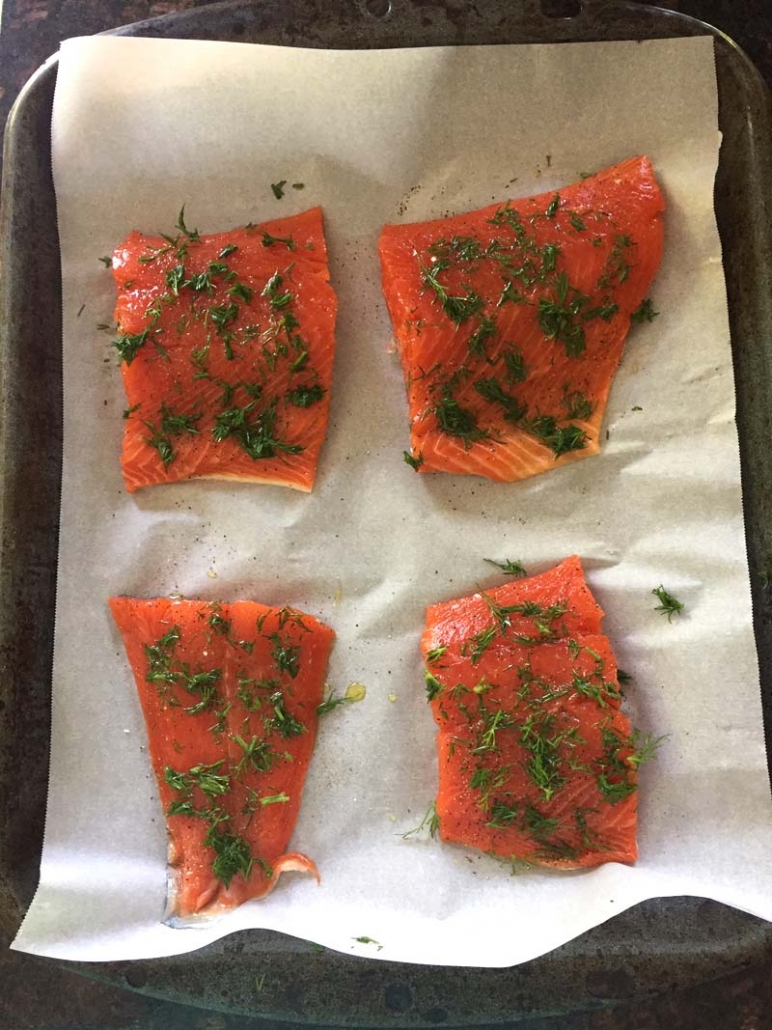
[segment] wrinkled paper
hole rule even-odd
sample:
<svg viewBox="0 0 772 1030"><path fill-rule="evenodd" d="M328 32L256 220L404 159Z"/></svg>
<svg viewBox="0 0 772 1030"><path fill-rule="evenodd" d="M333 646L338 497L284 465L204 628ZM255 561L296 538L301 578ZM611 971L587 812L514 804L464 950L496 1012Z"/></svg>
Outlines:
<svg viewBox="0 0 772 1030"><path fill-rule="evenodd" d="M713 43L708 37L665 41L342 52L221 43L110 38L74 39L62 46L53 118L53 157L63 264L65 437L53 699L51 778L40 887L14 946L24 951L77 960L146 958L188 952L238 928L267 927L372 958L456 965L503 966L534 958L648 897L699 894L772 919L772 821L743 530L733 382L723 271L712 201L719 142ZM380 288L376 241L382 223L435 217L570 184L580 175L641 152L650 156L667 199L665 259L651 294L660 317L632 331L610 396L601 455L513 485L452 476L416 476L401 458L408 441L406 399ZM621 666L632 673L626 708L640 729L668 736L657 760L643 771L640 793L640 859L634 867L610 864L587 872L519 874L472 850L400 836L419 822L437 787L434 726L425 698L418 643L426 605L504 581L482 558L519 558L533 574L574 553L581 556ZM132 229L169 232L184 202L188 224L212 233L322 205L340 306L330 428L313 495L257 485L194 481L125 494L119 465L124 399L111 338L94 327L112 319L113 279L99 262ZM105 602L112 593L154 597L178 591L189 597L290 604L322 618L338 632L329 681L341 689L354 680L367 684L367 699L324 718L291 846L315 858L323 880L287 876L271 896L196 929L162 925L166 887L166 835L134 682ZM667 624L650 592L661 582L686 605L686 614ZM304 182L277 201L271 182Z"/></svg>

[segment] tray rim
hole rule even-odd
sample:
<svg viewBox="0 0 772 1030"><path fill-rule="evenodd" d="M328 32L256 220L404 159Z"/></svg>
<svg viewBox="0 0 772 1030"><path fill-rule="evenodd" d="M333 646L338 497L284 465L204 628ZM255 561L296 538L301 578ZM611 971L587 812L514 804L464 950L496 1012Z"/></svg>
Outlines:
<svg viewBox="0 0 772 1030"><path fill-rule="evenodd" d="M584 0L590 14L609 8L634 10L638 14L665 15L673 24L687 22L705 29L705 34L722 39L742 61L746 73L766 92L767 101L770 97L765 82L756 68L742 49L724 32L698 19L657 8L642 8L625 0ZM21 90L10 111L5 133L4 156L8 156L16 143L15 138L21 118L30 102L28 98L46 87L48 79L56 74L59 56L55 54L48 58L33 74ZM102 34L117 35L141 35L146 28L153 28L166 21L196 20L204 10L209 15L240 9L246 6L243 0L225 0L225 2L155 18L110 30ZM6 183L13 180L16 170L11 164L4 164L3 179L3 210L0 214L0 234L5 235L2 231L9 216L6 207ZM96 966L78 963L65 963L100 980ZM4 533L6 526L5 489L0 491L0 530ZM4 394L5 383L0 380L0 400L2 423L6 421L6 400ZM5 486L6 468L4 461L0 477ZM4 298L6 286L0 282L0 301ZM26 908L23 902L14 896L22 913ZM427 969L442 969L451 970L457 967L419 967ZM4 457L6 445L4 439L0 444ZM106 966L113 967L121 963L107 963ZM163 991L158 997L169 997ZM7 890L6 885L0 884L0 889ZM683 35L693 35L697 33L687 32ZM392 963L396 966L406 965L401 963ZM2 253L3 242L0 246L0 257ZM152 995L152 989L144 992ZM671 899L656 899L665 902ZM514 970L521 967L507 967Z"/></svg>

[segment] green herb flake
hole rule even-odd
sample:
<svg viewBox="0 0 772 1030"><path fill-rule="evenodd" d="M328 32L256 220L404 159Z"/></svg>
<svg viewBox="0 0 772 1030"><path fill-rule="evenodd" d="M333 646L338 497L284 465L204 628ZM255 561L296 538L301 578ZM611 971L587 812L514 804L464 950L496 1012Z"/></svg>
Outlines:
<svg viewBox="0 0 772 1030"><path fill-rule="evenodd" d="M638 308L631 314L630 319L632 323L642 324L644 321L651 323L660 313L654 309L653 302L649 299L645 299Z"/></svg>
<svg viewBox="0 0 772 1030"><path fill-rule="evenodd" d="M218 634L227 637L231 629L231 621L222 617L218 612L214 612L209 616L208 625Z"/></svg>
<svg viewBox="0 0 772 1030"><path fill-rule="evenodd" d="M661 584L660 586L652 590L652 594L656 596L661 603L654 608L656 612L667 615L669 623L674 615L679 614L685 609L685 604L679 601L664 588Z"/></svg>
<svg viewBox="0 0 772 1030"><path fill-rule="evenodd" d="M254 863L249 844L245 839L225 829L220 829L217 825L213 825L204 839L204 845L213 849L215 853L215 858L212 864L212 870L214 874L227 888L234 876L240 873L245 879L249 879Z"/></svg>
<svg viewBox="0 0 772 1030"><path fill-rule="evenodd" d="M123 334L113 341L112 345L118 352L120 361L125 362L127 366L131 364L136 357L139 350L146 344L150 330L146 328L140 334Z"/></svg>
<svg viewBox="0 0 772 1030"><path fill-rule="evenodd" d="M217 415L211 432L216 443L221 442L233 435L252 460L258 460L275 457L278 453L297 454L304 450L303 445L287 444L279 439L276 432L277 416L275 402L261 412L255 412L257 401L253 399L245 406L228 408Z"/></svg>
<svg viewBox="0 0 772 1030"><path fill-rule="evenodd" d="M523 355L518 349L513 347L512 349L504 352L503 357L504 363L507 371L504 377L505 382L510 383L522 382L526 379L527 373L527 367Z"/></svg>
<svg viewBox="0 0 772 1030"><path fill-rule="evenodd" d="M287 643L277 631L269 635L269 639L273 645L271 655L279 671L288 673L291 678L296 678L300 669L300 646Z"/></svg>
<svg viewBox="0 0 772 1030"><path fill-rule="evenodd" d="M437 404L432 410L437 419L439 429L446 434L461 439L466 449L474 443L489 438L489 433L480 428L474 413L462 407L449 393L445 393Z"/></svg>
<svg viewBox="0 0 772 1030"><path fill-rule="evenodd" d="M215 326L217 331L218 335L223 335L225 328L237 319L239 308L233 300L226 304L220 305L209 308L208 313L209 317Z"/></svg>
<svg viewBox="0 0 772 1030"><path fill-rule="evenodd" d="M166 272L165 278L166 284L169 288L173 296L179 296L179 289L184 285L185 279L185 269L183 263L178 263Z"/></svg>
<svg viewBox="0 0 772 1030"><path fill-rule="evenodd" d="M286 711L283 693L279 690L272 694L268 699L274 713L274 717L266 722L266 728L277 732L284 738L299 736L306 731L306 726Z"/></svg>
<svg viewBox="0 0 772 1030"><path fill-rule="evenodd" d="M423 455L420 452L416 457L407 451L403 451L403 458L406 464L407 464L417 472L424 463Z"/></svg>
<svg viewBox="0 0 772 1030"><path fill-rule="evenodd" d="M356 684L351 684L344 695L340 696L335 696L332 690L328 696L316 709L317 714L321 716L341 706L361 702L367 696L363 686Z"/></svg>
<svg viewBox="0 0 772 1030"><path fill-rule="evenodd" d="M542 250L542 269L545 274L555 270L557 262L557 258L561 252L560 247L552 243L547 243Z"/></svg>
<svg viewBox="0 0 772 1030"><path fill-rule="evenodd" d="M520 728L520 745L531 754L526 763L526 772L542 794L545 801L550 801L556 792L567 782L567 778L561 773L562 763L560 748L565 739L565 734L555 733L554 728L555 717L551 715L538 716L530 715Z"/></svg>
<svg viewBox="0 0 772 1030"><path fill-rule="evenodd" d="M492 816L486 825L491 828L506 829L511 826L517 818L518 812L518 804L508 805L500 801L493 803L490 814Z"/></svg>
<svg viewBox="0 0 772 1030"><path fill-rule="evenodd" d="M557 339L565 345L567 357L578 358L584 353L586 345L584 330L578 319L584 300L583 296L574 291L575 295L572 300L568 301L569 284L564 272L558 274L556 294L552 300L542 296L539 301L538 312L539 325L547 340Z"/></svg>
<svg viewBox="0 0 772 1030"><path fill-rule="evenodd" d="M593 405L587 399L584 394L579 391L574 391L563 396L563 404L566 410L567 419L577 419L585 421L590 418L594 409Z"/></svg>
<svg viewBox="0 0 772 1030"><path fill-rule="evenodd" d="M253 295L253 290L242 282L237 282L228 289L227 293L242 300L247 304L251 302Z"/></svg>
<svg viewBox="0 0 772 1030"><path fill-rule="evenodd" d="M496 333L496 324L491 318L483 317L478 327L470 336L468 342L468 346L469 354L474 357L479 357L488 360L488 355L486 349L486 343L494 338Z"/></svg>
<svg viewBox="0 0 772 1030"><path fill-rule="evenodd" d="M473 385L475 390L487 401L500 405L503 409L505 421L517 424L525 415L527 410L526 406L515 397L504 390L499 382L494 378L476 380Z"/></svg>
<svg viewBox="0 0 772 1030"><path fill-rule="evenodd" d="M437 697L442 690L442 683L435 677L431 671L427 669L424 673L426 688L427 701L431 702Z"/></svg>
<svg viewBox="0 0 772 1030"><path fill-rule="evenodd" d="M287 292L280 292L284 281L280 273L277 270L269 279L260 294L266 297L270 300L271 307L277 310L286 307L294 298L294 294Z"/></svg>
<svg viewBox="0 0 772 1030"><path fill-rule="evenodd" d="M473 665L478 664L485 652L492 643L497 634L497 627L493 625L473 635L468 642L472 645L470 653L470 658Z"/></svg>
<svg viewBox="0 0 772 1030"><path fill-rule="evenodd" d="M312 384L310 385L302 385L289 390L286 395L289 403L296 407L307 408L322 400L325 393L324 388L319 384Z"/></svg>
<svg viewBox="0 0 772 1030"><path fill-rule="evenodd" d="M479 312L484 306L484 299L467 286L465 295L449 295L446 289L438 280L439 273L448 267L448 262L444 260L438 260L431 267L422 269L422 276L424 284L433 290L441 304L447 316L455 323L460 325Z"/></svg>
<svg viewBox="0 0 772 1030"><path fill-rule="evenodd" d="M267 232L262 232L262 245L265 247L270 247L280 243L285 245L288 250L294 250L295 245L294 240L290 237L276 237Z"/></svg>
<svg viewBox="0 0 772 1030"><path fill-rule="evenodd" d="M582 449L586 446L586 433L578 426L571 424L564 426L559 426L554 416L537 416L522 423L522 428L539 439L552 450L556 458L567 452Z"/></svg>
<svg viewBox="0 0 772 1030"><path fill-rule="evenodd" d="M309 352L303 348L296 358L291 361L289 367L291 372L301 371L308 363L310 357Z"/></svg>
<svg viewBox="0 0 772 1030"><path fill-rule="evenodd" d="M426 660L428 664L434 664L446 653L448 649L447 645L442 645L429 650L426 654Z"/></svg>
<svg viewBox="0 0 772 1030"><path fill-rule="evenodd" d="M278 200L282 199L284 195L284 187L286 186L287 180L282 180L276 183L271 183L271 189L275 198Z"/></svg>
<svg viewBox="0 0 772 1030"><path fill-rule="evenodd" d="M198 229L189 230L186 225L184 219L185 207L184 203L178 216L178 220L175 227L179 230L180 233L186 237L192 242L200 242L200 235Z"/></svg>
<svg viewBox="0 0 772 1030"><path fill-rule="evenodd" d="M518 577L522 577L527 575L526 569L519 561L507 559L500 561L484 557L484 561L498 568L507 575L512 575Z"/></svg>
<svg viewBox="0 0 772 1030"><path fill-rule="evenodd" d="M488 709L483 709L484 727L476 747L472 750L472 754L482 754L492 751L498 751L497 740L497 735L500 731L512 728L514 724L512 718L500 708L494 711Z"/></svg>
<svg viewBox="0 0 772 1030"><path fill-rule="evenodd" d="M421 821L417 826L401 835L402 839L408 839L419 834L425 829L427 829L431 838L435 840L440 827L440 820L436 810L436 804L433 800L429 805Z"/></svg>

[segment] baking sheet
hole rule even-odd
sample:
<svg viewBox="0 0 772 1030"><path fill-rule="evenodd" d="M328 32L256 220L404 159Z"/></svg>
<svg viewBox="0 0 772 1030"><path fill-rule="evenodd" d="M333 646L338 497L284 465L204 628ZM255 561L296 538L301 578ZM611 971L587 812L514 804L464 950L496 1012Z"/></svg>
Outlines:
<svg viewBox="0 0 772 1030"><path fill-rule="evenodd" d="M655 42L357 52L308 51L228 44L114 39L74 40L63 46L54 113L53 149L64 275L65 445L49 809L40 888L14 947L83 961L146 957L184 952L244 926L269 926L348 952L405 961L502 966L535 957L646 897L698 893L771 918L772 880L767 864L772 828L742 526L733 385L720 250L711 204L718 145L712 41L706 38ZM421 219L563 185L587 171L642 151L651 155L667 196L666 255L652 296L662 316L632 334L610 398L604 454L519 485L415 475L400 460L407 434L403 387L379 290L375 240L383 221ZM642 776L640 862L574 874L532 873L515 878L487 857L428 841L403 841L398 834L418 822L436 786L432 720L425 704L417 643L426 603L499 582L482 557L518 557L535 573L574 551L582 555L622 666L636 675L627 706L640 728L670 734L660 758ZM323 203L340 310L331 428L314 494L220 483L182 484L125 496L118 463L124 401L108 339L93 328L112 314L112 283L97 261L131 228L168 230L184 200L188 223L212 232ZM367 701L325 718L293 843L318 861L324 885L287 878L272 896L201 930L174 930L160 924L165 892L165 836L131 677L103 601L110 593L162 594L176 589L190 596L287 602L321 616L339 632L330 680L368 684ZM650 589L662 581L688 606L688 616L669 625L654 613ZM304 192L275 201L269 184L284 178L307 183Z"/></svg>

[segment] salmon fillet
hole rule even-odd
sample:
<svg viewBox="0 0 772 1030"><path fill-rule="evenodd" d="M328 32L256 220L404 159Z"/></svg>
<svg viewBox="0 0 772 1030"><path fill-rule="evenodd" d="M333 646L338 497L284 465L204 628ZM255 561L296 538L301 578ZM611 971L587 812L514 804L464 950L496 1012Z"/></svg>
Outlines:
<svg viewBox="0 0 772 1030"><path fill-rule="evenodd" d="M614 654L600 626L603 613L587 588L579 558L572 556L548 572L458 600L429 606L421 647L426 665L427 693L438 729L439 783L436 808L442 840L468 845L504 858L566 869L636 860L637 767L653 747L650 741L641 747L620 707L621 697Z"/></svg>
<svg viewBox="0 0 772 1030"><path fill-rule="evenodd" d="M657 314L644 300L662 256L664 202L647 157L635 157L564 189L440 220L384 227L379 241L383 289L401 357L407 387L412 454L405 457L418 471L477 475L500 481L520 480L598 452L600 429L609 392L631 322Z"/></svg>
<svg viewBox="0 0 772 1030"><path fill-rule="evenodd" d="M169 833L170 885L168 915L182 918L226 909L270 893L284 870L306 871L318 876L313 860L287 849L298 814L315 738L333 632L314 618L289 608L271 608L249 600L223 604L189 600L114 598L108 602L122 636L135 679L147 729L149 750Z"/></svg>
<svg viewBox="0 0 772 1030"><path fill-rule="evenodd" d="M206 237L186 227L182 210L175 237L151 237L134 231L113 253L112 268L118 292L115 314L119 335L114 344L119 354L128 404L121 461L126 488L130 493L144 486L194 478L251 480L288 486L307 492L312 489L329 414L337 301L330 283L321 209L315 208L305 213Z"/></svg>

